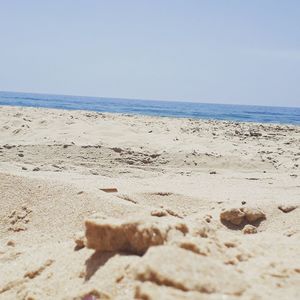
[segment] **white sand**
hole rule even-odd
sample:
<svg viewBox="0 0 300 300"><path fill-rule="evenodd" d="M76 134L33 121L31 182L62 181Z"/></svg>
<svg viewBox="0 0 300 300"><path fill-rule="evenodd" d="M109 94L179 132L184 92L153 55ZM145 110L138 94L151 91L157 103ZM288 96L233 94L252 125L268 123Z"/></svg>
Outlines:
<svg viewBox="0 0 300 300"><path fill-rule="evenodd" d="M121 299L300 299L300 126L256 124L107 114L90 112L10 107L0 107L0 191L1 195L0 230L0 299L94 299ZM84 232L84 221L95 213L101 216L101 222L97 226L97 247L107 252L84 248L79 250L75 248L74 235L79 231ZM263 211L267 217L251 224L243 217L240 226L220 221L220 213L227 208L254 208ZM178 221L188 228L188 232L178 231L172 224ZM296 207L289 212L284 212L277 207L281 205ZM117 193L104 193L100 188L118 188ZM114 244L113 239L123 234L124 242ZM245 224L252 231L258 231L253 234L243 234ZM145 254L134 250L141 246L149 249ZM139 219L138 223L132 223L132 218Z"/></svg>

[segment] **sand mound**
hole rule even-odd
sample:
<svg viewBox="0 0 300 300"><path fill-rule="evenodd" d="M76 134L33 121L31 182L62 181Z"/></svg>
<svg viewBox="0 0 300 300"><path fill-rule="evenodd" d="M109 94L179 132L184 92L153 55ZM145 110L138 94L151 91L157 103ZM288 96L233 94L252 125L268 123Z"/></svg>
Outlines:
<svg viewBox="0 0 300 300"><path fill-rule="evenodd" d="M216 261L211 258L201 256L189 251L175 247L168 246L151 247L136 268L135 275L136 279L143 282L148 281L160 285L172 287L184 291L196 291L209 294L222 292L224 294L241 295L246 288L246 284L241 280L240 276L235 270ZM175 263L180 257L180 264Z"/></svg>
<svg viewBox="0 0 300 300"><path fill-rule="evenodd" d="M86 230L85 234L86 238L86 247L101 251L125 251L130 253L141 254L145 253L149 247L154 246L161 245L165 243L176 236L184 236L188 231L188 227L182 222L175 218L157 218L149 216L145 218L139 217L124 220L120 219L104 219L100 218L88 219L85 223Z"/></svg>

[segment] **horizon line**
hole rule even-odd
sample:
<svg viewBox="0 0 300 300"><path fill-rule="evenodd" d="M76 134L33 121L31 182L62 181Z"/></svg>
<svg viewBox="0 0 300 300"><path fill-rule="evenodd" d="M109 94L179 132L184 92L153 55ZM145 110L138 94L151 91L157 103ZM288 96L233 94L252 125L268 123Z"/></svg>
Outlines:
<svg viewBox="0 0 300 300"><path fill-rule="evenodd" d="M125 98L106 96L92 96L76 95L52 93L38 92L8 91L0 90L0 93L11 93L28 94L45 95L73 97L84 98L90 98L111 99L118 100L149 101L166 102L185 103L196 104L217 105L238 106L250 106L267 107L288 108L295 108L299 110L300 106L291 106L273 105L251 104L226 103L212 102L214 103L206 102L201 102L189 100L185 101L176 99L177 100L161 99L153 99L137 98L133 98L123 97Z"/></svg>

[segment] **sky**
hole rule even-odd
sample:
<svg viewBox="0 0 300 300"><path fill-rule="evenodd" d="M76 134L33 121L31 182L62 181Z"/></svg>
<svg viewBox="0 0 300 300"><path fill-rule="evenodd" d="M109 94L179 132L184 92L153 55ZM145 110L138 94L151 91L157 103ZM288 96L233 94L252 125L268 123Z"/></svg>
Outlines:
<svg viewBox="0 0 300 300"><path fill-rule="evenodd" d="M300 0L253 0L249 1L227 0L162 0L106 0L53 0L49 1L31 0L0 0L0 90L75 95L142 99L190 101L194 102L286 106L300 106Z"/></svg>

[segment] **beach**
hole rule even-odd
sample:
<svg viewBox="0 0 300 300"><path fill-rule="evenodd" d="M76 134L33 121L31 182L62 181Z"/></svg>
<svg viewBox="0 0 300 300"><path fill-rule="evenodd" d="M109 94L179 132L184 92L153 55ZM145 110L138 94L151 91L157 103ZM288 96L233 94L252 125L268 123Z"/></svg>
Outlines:
<svg viewBox="0 0 300 300"><path fill-rule="evenodd" d="M300 126L146 116L51 109L0 106L0 191L1 195L0 228L0 299L232 299L300 299Z"/></svg>

